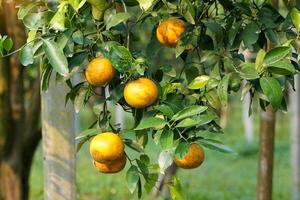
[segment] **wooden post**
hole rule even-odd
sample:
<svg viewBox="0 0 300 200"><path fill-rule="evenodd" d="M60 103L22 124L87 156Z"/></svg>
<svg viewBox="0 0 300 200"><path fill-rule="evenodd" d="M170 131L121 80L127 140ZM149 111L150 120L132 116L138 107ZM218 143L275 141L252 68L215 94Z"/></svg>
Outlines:
<svg viewBox="0 0 300 200"><path fill-rule="evenodd" d="M251 99L249 91L245 96L242 103L243 105L242 112L243 118L243 122L245 134L245 137L248 144L253 144L254 140L254 136L253 125L252 118L253 117L249 116L249 107Z"/></svg>
<svg viewBox="0 0 300 200"><path fill-rule="evenodd" d="M300 91L299 93L300 80L299 75L295 75L295 84L296 92L292 91L290 91L290 110L291 116L290 123L291 131L290 133L291 149L290 148L291 155L291 200L299 200L300 196L300 129L299 125L300 115L300 105L299 107L300 100Z"/></svg>
<svg viewBox="0 0 300 200"><path fill-rule="evenodd" d="M152 198L153 199L158 199L160 195L165 199L169 199L170 197L169 188L168 190L167 184L171 182L173 177L176 175L178 168L174 162L173 162L171 166L166 170L165 174L160 174L157 181L155 188L153 189Z"/></svg>
<svg viewBox="0 0 300 200"><path fill-rule="evenodd" d="M248 92L245 96L242 102L243 106L242 108L243 112L243 122L245 134L245 137L248 144L253 144L254 140L253 122L251 116L249 116L249 110L251 99L250 93ZM247 49L243 52L246 63L247 62L255 62L256 57L256 53L253 52ZM242 83L245 84L246 84L246 82Z"/></svg>
<svg viewBox="0 0 300 200"><path fill-rule="evenodd" d="M257 200L272 200L272 188L273 166L273 154L274 146L275 124L275 113L270 105L266 110L261 112L260 127L259 159L258 166L257 189Z"/></svg>
<svg viewBox="0 0 300 200"><path fill-rule="evenodd" d="M76 199L76 161L75 138L74 112L73 105L69 102L65 107L65 96L68 90L66 83L57 83L56 84L54 74L51 79L48 91L42 93L42 138L44 161L44 200L72 200Z"/></svg>

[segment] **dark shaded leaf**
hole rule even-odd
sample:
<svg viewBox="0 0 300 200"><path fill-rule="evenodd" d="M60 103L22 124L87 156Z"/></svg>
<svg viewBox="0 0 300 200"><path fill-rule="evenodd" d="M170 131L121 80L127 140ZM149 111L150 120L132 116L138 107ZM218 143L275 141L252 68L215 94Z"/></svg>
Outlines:
<svg viewBox="0 0 300 200"><path fill-rule="evenodd" d="M140 179L139 174L138 168L136 166L132 165L128 170L126 175L127 185L130 192L133 193L135 190L137 186L139 179Z"/></svg>
<svg viewBox="0 0 300 200"><path fill-rule="evenodd" d="M268 99L274 109L276 110L280 107L283 95L281 87L279 83L275 78L269 77L262 77L260 80L260 85L264 93Z"/></svg>

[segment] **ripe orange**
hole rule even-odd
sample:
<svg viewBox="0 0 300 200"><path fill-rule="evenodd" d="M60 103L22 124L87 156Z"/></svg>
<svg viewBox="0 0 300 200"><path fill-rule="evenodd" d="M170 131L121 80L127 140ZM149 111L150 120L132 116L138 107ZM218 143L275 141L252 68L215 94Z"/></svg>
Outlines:
<svg viewBox="0 0 300 200"><path fill-rule="evenodd" d="M180 159L175 158L175 163L178 167L186 169L191 169L196 168L201 165L205 158L205 154L204 151L201 146L195 143L193 143L189 148L188 152L183 159L179 160Z"/></svg>
<svg viewBox="0 0 300 200"><path fill-rule="evenodd" d="M144 108L152 104L157 100L158 96L158 90L156 84L151 80L147 78L139 78L139 79L131 81L127 83L124 89L124 96L125 100L131 107L138 108Z"/></svg>
<svg viewBox="0 0 300 200"><path fill-rule="evenodd" d="M95 58L89 63L85 72L85 75L87 80L91 85L96 86L103 86L107 84L114 76L116 72L111 63L107 58Z"/></svg>
<svg viewBox="0 0 300 200"><path fill-rule="evenodd" d="M92 140L90 144L90 153L92 158L96 161L102 163L108 163L121 158L124 156L124 145L121 139L118 135L111 132L105 132L107 133L102 133L95 136Z"/></svg>
<svg viewBox="0 0 300 200"><path fill-rule="evenodd" d="M159 25L156 31L156 35L158 40L162 45L174 48L176 47L179 41L180 37L180 36L185 30L185 22L179 19L175 18L170 18L166 20L163 20Z"/></svg>
<svg viewBox="0 0 300 200"><path fill-rule="evenodd" d="M95 161L94 160L94 165L99 172L106 173L116 173L120 171L125 167L126 163L126 157L124 153L123 156L120 158L109 163L102 163Z"/></svg>

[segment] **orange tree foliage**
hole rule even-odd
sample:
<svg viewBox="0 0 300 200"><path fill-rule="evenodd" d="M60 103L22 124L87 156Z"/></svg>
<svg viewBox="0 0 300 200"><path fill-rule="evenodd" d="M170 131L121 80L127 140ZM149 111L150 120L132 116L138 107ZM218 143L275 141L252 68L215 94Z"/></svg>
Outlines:
<svg viewBox="0 0 300 200"><path fill-rule="evenodd" d="M119 0L114 1L98 0L62 0L58 2L47 2L39 1L20 6L18 17L22 20L28 31L27 43L19 51L21 64L28 67L40 66L42 74L41 84L43 90L47 90L51 76L56 76L57 81L65 81L70 88L70 92L66 94L66 101L73 100L76 111L80 111L81 106L90 101L94 102L95 122L78 137L78 149L93 136L101 132L113 132L119 134L125 145L137 151L139 156L129 159L130 167L127 173L128 188L132 192L138 189L138 196L142 195L142 184L147 191L151 191L156 181L158 173L162 173L172 164L174 157L181 159L185 157L191 144L196 143L202 146L224 152L232 151L220 142L203 136L211 134L215 135L223 132L218 123L221 108L227 105L229 95L236 92L241 92L242 97L249 92L253 102L259 103L263 110L270 104L274 110L287 110L284 92L288 84L293 85L293 77L298 71L297 42L300 29L300 15L296 7L283 16L266 1L260 0L249 1L213 0ZM108 73L114 77L106 77L105 86L91 86L86 80L76 83L70 78L79 73L84 77L86 68L91 60L104 57L109 60L115 71ZM111 122L111 114L107 107L108 101L121 106L127 112L132 113L135 121L134 126L126 130ZM151 87L135 84L125 94L134 102L146 100L145 106L130 106L122 94L127 83L140 79L141 77L149 79L154 83ZM180 65L173 66L152 62L162 48L170 48ZM131 43L140 39L139 31L146 25L150 31L146 47L142 49L134 48ZM145 149L149 139L161 147L161 151L156 160L150 160ZM2 56L8 56L13 42L3 35L0 39L0 52ZM258 54L253 62L246 62L242 53L245 48ZM175 179L171 191L173 195L181 195L177 179ZM110 93L109 97L103 96L105 87ZM97 89L102 88L102 96ZM242 80L247 83L242 85Z"/></svg>

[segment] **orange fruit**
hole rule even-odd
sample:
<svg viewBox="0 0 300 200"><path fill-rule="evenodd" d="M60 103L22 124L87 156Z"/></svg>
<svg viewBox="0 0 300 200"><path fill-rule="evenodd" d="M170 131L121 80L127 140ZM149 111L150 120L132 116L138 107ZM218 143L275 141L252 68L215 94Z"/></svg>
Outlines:
<svg viewBox="0 0 300 200"><path fill-rule="evenodd" d="M158 89L155 83L151 80L147 78L139 78L139 79L131 81L127 83L124 89L124 96L125 100L131 107L138 108L144 108L152 104L157 100L158 96Z"/></svg>
<svg viewBox="0 0 300 200"><path fill-rule="evenodd" d="M162 45L174 48L176 47L179 41L181 35L185 30L185 22L179 19L175 18L170 18L166 20L163 20L159 25L156 31L156 35L158 40Z"/></svg>
<svg viewBox="0 0 300 200"><path fill-rule="evenodd" d="M190 145L188 152L183 159L179 160L180 159L175 158L175 163L178 167L186 169L191 169L196 168L201 165L205 158L205 154L204 151L201 146L195 143L194 143Z"/></svg>
<svg viewBox="0 0 300 200"><path fill-rule="evenodd" d="M116 173L120 171L125 167L126 163L126 157L124 153L123 156L120 158L109 163L102 163L95 161L94 160L94 165L99 172L106 173Z"/></svg>
<svg viewBox="0 0 300 200"><path fill-rule="evenodd" d="M121 158L124 156L124 145L121 139L118 135L111 132L105 132L107 133L102 133L95 136L92 140L90 144L90 154L93 159L94 160L101 163L108 163Z"/></svg>
<svg viewBox="0 0 300 200"><path fill-rule="evenodd" d="M85 75L87 80L91 85L96 86L102 86L106 85L109 81L111 81L114 76L116 72L108 58L95 58L89 63L85 72Z"/></svg>

